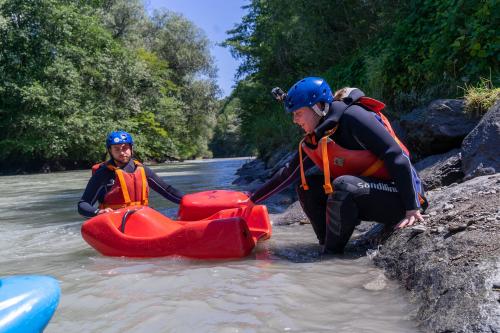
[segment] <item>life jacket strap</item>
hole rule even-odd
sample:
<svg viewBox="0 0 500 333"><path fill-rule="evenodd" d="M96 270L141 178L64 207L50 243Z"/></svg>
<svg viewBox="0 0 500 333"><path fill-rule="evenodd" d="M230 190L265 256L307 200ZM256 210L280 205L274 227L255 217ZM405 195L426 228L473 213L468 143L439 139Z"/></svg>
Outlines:
<svg viewBox="0 0 500 333"><path fill-rule="evenodd" d="M134 159L134 163L137 167L141 175L142 185L142 196L141 201L137 201L131 202L130 196L127 185L124 178L123 170L109 163L106 164L108 168L116 174L118 178L124 200L124 204L109 205L101 204L99 208L110 208L115 209L138 205L148 205L147 190L147 180L143 164Z"/></svg>
<svg viewBox="0 0 500 333"><path fill-rule="evenodd" d="M302 146L304 142L305 138L305 137L300 141L298 151L299 149L299 160L300 168L301 184L301 188L306 191L309 190L309 187L306 181L304 169L303 164L303 157Z"/></svg>
<svg viewBox="0 0 500 333"><path fill-rule="evenodd" d="M124 178L123 172L121 169L117 168L115 171L116 176L117 175L120 185L122 192L122 194L124 199L124 203L127 207L131 202L130 196L129 194L127 185Z"/></svg>
<svg viewBox="0 0 500 333"><path fill-rule="evenodd" d="M372 175L375 173L384 166L384 162L381 160L379 159L375 162L362 173L361 176L365 176L367 177Z"/></svg>
<svg viewBox="0 0 500 333"><path fill-rule="evenodd" d="M327 147L328 135L325 135L320 141L320 145L322 156L323 167L324 179L324 183L323 187L326 195L333 193L333 188L331 184L330 177L330 171L329 162L328 151Z"/></svg>
<svg viewBox="0 0 500 333"><path fill-rule="evenodd" d="M146 205L142 202L144 201L133 201L135 202L131 202L128 204L105 204L101 203L99 206L99 209L111 208L112 209L118 209L133 206L139 206Z"/></svg>
<svg viewBox="0 0 500 333"><path fill-rule="evenodd" d="M338 125L332 129L326 132L325 131L325 136L320 139L319 144L319 148L321 149L323 166L324 179L324 183L323 187L326 195L333 193L333 187L330 180L330 173L328 152L328 148L327 143L329 136L333 135L337 129ZM306 137L304 137L299 144L299 152L301 183L301 187L305 190L309 190L309 186L307 184L303 165L302 154L302 146Z"/></svg>
<svg viewBox="0 0 500 333"><path fill-rule="evenodd" d="M142 205L148 205L147 186L147 180L144 167L142 165L138 166L138 167L140 171L142 180Z"/></svg>

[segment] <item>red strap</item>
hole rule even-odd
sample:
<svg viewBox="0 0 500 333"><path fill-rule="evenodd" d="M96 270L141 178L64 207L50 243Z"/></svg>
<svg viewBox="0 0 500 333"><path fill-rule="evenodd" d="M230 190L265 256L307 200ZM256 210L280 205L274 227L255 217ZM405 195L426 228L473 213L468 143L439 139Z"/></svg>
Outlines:
<svg viewBox="0 0 500 333"><path fill-rule="evenodd" d="M376 112L379 112L384 109L386 105L384 103L372 98L364 96L358 99L358 103L359 103Z"/></svg>

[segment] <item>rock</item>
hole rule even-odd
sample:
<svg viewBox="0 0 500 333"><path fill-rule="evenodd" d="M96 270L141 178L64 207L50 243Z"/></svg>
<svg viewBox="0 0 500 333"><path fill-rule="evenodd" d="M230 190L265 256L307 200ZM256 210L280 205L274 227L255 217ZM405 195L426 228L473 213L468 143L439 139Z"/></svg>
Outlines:
<svg viewBox="0 0 500 333"><path fill-rule="evenodd" d="M426 190L430 190L439 187L448 185L453 186L457 184L456 182L462 180L464 176L461 164L461 155L459 149L455 149L444 154L430 156L420 161L414 165L420 176Z"/></svg>
<svg viewBox="0 0 500 333"><path fill-rule="evenodd" d="M500 238L500 226L497 220L492 218L498 216L500 204L500 195L476 195L481 191L485 192L500 191L500 173L495 175L478 177L464 182L452 187L440 188L427 192L427 196L430 203L430 219L426 219L428 232L418 232L412 229L394 233L381 245L373 258L376 265L385 269L388 276L399 280L404 287L409 290L411 299L415 301L416 309L415 316L426 332L500 332L500 312L498 291L492 287L492 283L500 282L500 248L497 243ZM445 214L440 214L439 209L460 198L460 203L453 204L453 208ZM459 216L463 222L448 225L447 219L458 220Z"/></svg>
<svg viewBox="0 0 500 333"><path fill-rule="evenodd" d="M284 163L283 159L287 157L290 153L286 148L282 148L275 151L265 159L266 161L265 165L267 169L270 169L280 164L280 162L284 164Z"/></svg>
<svg viewBox="0 0 500 333"><path fill-rule="evenodd" d="M448 230L450 233L454 233L462 231L466 229L467 228L467 224L461 224L457 225L452 225L448 226Z"/></svg>
<svg viewBox="0 0 500 333"><path fill-rule="evenodd" d="M445 203L443 209L443 211L447 211L453 209L454 207L454 205L453 204Z"/></svg>
<svg viewBox="0 0 500 333"><path fill-rule="evenodd" d="M455 148L460 148L462 141L476 125L479 119L469 117L463 111L464 101L455 99L440 99L432 102L426 107L418 108L407 114L401 117L400 122L401 127L407 134L405 141L411 149L409 149L419 157L424 157L437 154L441 154Z"/></svg>
<svg viewBox="0 0 500 333"><path fill-rule="evenodd" d="M411 229L412 230L418 233L421 233L426 231L428 229L423 225L414 225L416 226L412 226Z"/></svg>
<svg viewBox="0 0 500 333"><path fill-rule="evenodd" d="M477 126L467 135L463 141L461 149L462 159L462 170L468 179L482 175L491 174L500 171L500 156L499 152L500 142L500 99L496 102L483 117Z"/></svg>
<svg viewBox="0 0 500 333"><path fill-rule="evenodd" d="M294 155L296 153L294 152L288 152L282 156L275 164L269 164L271 169L270 168L269 174L272 175L286 165Z"/></svg>
<svg viewBox="0 0 500 333"><path fill-rule="evenodd" d="M305 224L310 223L307 217L303 211L299 201L296 202L289 206L286 211L280 214L271 214L271 218L273 225L287 225L296 223Z"/></svg>
<svg viewBox="0 0 500 333"><path fill-rule="evenodd" d="M273 174L283 167L289 160L293 156L294 152L289 152L285 149L280 149L275 155L268 157L268 161L266 163L259 159L255 159L245 164L235 172L240 176L231 183L241 187L242 190L253 192L273 176ZM273 212L284 210L278 206L282 205L287 206L297 199L295 189L292 184L291 186L268 200L264 203L269 205Z"/></svg>
<svg viewBox="0 0 500 333"><path fill-rule="evenodd" d="M232 183L232 184L240 186L242 186L250 184L253 180L254 178L250 176L243 176L236 178Z"/></svg>

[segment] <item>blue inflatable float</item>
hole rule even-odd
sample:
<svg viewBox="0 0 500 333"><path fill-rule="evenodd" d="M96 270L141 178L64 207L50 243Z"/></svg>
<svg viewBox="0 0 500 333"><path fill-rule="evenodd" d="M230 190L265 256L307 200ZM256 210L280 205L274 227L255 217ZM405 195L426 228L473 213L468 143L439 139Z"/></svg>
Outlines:
<svg viewBox="0 0 500 333"><path fill-rule="evenodd" d="M14 276L10 277L0 278L0 333L42 332L48 323L55 311L59 302L60 292L59 283L53 278L46 276Z"/></svg>

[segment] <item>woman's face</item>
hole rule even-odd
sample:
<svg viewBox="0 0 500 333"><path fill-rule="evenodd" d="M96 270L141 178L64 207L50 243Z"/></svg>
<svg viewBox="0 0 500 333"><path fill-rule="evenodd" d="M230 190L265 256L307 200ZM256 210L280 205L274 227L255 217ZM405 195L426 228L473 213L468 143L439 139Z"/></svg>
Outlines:
<svg viewBox="0 0 500 333"><path fill-rule="evenodd" d="M315 129L319 122L320 118L311 108L307 107L303 107L293 112L293 122L298 125L302 127L303 130L307 133L311 133Z"/></svg>
<svg viewBox="0 0 500 333"><path fill-rule="evenodd" d="M111 145L110 149L110 153L113 159L117 162L118 166L121 166L126 164L130 161L132 154L131 144L118 144L116 145Z"/></svg>

